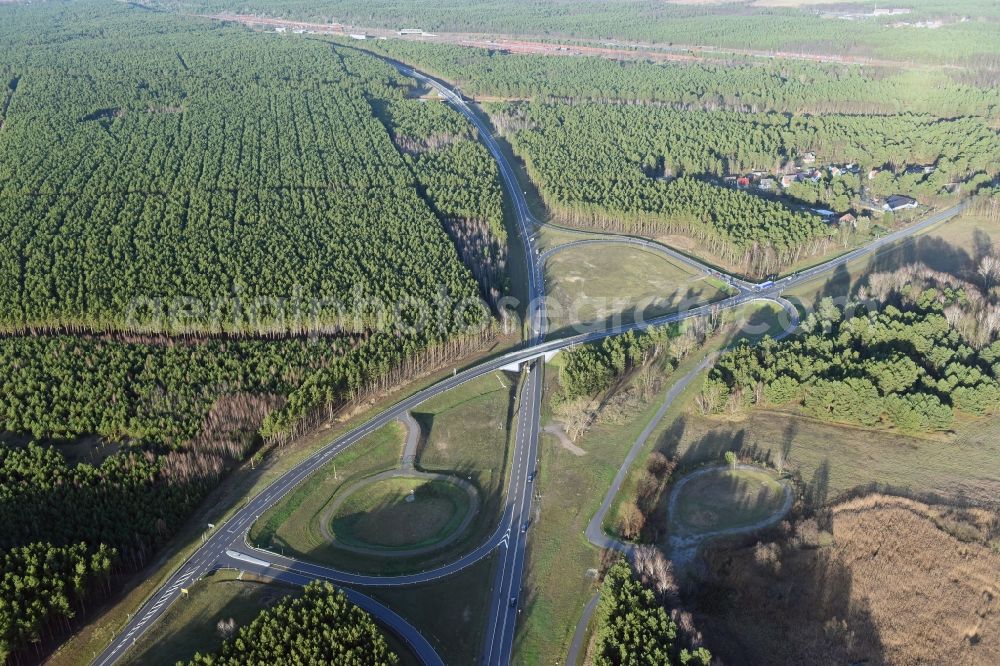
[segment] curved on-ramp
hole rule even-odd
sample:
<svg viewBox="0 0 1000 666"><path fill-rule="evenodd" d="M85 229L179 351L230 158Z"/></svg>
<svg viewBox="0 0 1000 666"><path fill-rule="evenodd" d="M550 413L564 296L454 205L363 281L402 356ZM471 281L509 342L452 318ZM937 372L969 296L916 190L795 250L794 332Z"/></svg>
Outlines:
<svg viewBox="0 0 1000 666"><path fill-rule="evenodd" d="M603 526L607 515L626 478L631 466L644 448L649 438L679 395L726 350L722 350L707 355L701 362L672 385L654 416L647 424L629 450L599 508L587 525L585 535L590 543L598 548L615 550L631 558L635 544L612 537L605 531ZM576 628L567 659L567 666L575 665L583 648L583 641L598 599L596 593L585 607ZM799 313L793 304L782 296L771 299L780 305L789 319L789 325L773 338L781 339L791 334L798 327ZM747 531L754 531L759 526L748 526Z"/></svg>
<svg viewBox="0 0 1000 666"><path fill-rule="evenodd" d="M752 533L770 527L780 520L791 510L794 499L794 495L788 482L779 482L783 490L782 505L768 516L750 524L698 533L682 533L678 531L670 537L669 543L671 558L675 563L685 563L694 556L698 548L706 542L721 537ZM709 474L730 469L730 465L716 465L696 470L686 475L677 482L671 491L668 504L668 516L675 520L677 509L676 504L681 491L690 481ZM739 464L735 468L750 471L759 471L764 468L755 465Z"/></svg>
<svg viewBox="0 0 1000 666"><path fill-rule="evenodd" d="M340 496L329 503L320 513L318 529L324 539L338 548L358 554L390 558L412 557L439 551L460 538L476 516L481 504L478 491L470 482L456 475L439 472L426 472L416 468L415 463L420 436L420 426L408 410L398 420L408 430L399 468L387 470L358 480L335 494ZM332 523L337 511L345 501L362 488L380 481L397 478L444 482L451 484L465 491L469 499L469 505L459 524L448 534L436 541L420 546L393 548L374 546L368 547L350 544L338 540L332 530Z"/></svg>

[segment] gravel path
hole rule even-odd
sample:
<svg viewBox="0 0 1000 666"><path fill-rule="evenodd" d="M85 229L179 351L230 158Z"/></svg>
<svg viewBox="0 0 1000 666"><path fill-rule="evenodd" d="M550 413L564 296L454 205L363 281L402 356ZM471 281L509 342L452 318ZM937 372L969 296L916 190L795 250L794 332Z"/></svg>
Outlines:
<svg viewBox="0 0 1000 666"><path fill-rule="evenodd" d="M751 524L706 532L686 534L679 531L671 535L669 542L668 555L675 565L679 567L691 561L699 548L705 541L726 536L733 536L757 531L775 524L783 518L791 509L794 499L791 487L788 482L779 481L784 491L783 505L768 517ZM729 468L728 464L701 469L684 476L672 489L668 506L668 520L676 514L676 502L681 490L691 480ZM736 468L751 471L760 471L762 467L740 464Z"/></svg>

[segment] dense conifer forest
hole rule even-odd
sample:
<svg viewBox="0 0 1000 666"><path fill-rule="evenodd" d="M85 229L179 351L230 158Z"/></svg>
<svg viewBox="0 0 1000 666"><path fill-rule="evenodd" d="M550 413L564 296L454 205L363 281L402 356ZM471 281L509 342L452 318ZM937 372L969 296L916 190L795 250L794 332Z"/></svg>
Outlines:
<svg viewBox="0 0 1000 666"><path fill-rule="evenodd" d="M927 432L951 430L958 413L977 415L992 413L1000 402L1000 342L976 349L952 326L944 311L965 298L959 289L927 289L901 308L891 304L879 309L869 304L843 309L827 299L803 322L801 334L783 341L766 340L757 346L742 345L722 357L710 373L698 401L703 412L737 412L755 405L797 405L805 414L822 419L866 426L891 426L903 431Z"/></svg>
<svg viewBox="0 0 1000 666"><path fill-rule="evenodd" d="M516 152L522 156L549 209L560 219L573 224L641 234L683 233L699 239L716 255L752 274L763 275L826 249L837 230L804 207L821 203L839 213L862 208L863 199L901 193L917 197L924 203L951 201L959 191L967 195L994 181L1000 152L1000 136L985 120L973 117L948 120L909 115L882 117L836 115L804 116L770 113L680 111L659 107L599 104L512 103L489 105L495 123L506 131ZM793 184L786 192L790 198L775 198L779 188L775 180L769 192L738 190L734 181L727 187L722 179L756 170L769 175L791 170L807 154L820 165L853 163L853 172Z"/></svg>
<svg viewBox="0 0 1000 666"><path fill-rule="evenodd" d="M461 118L438 101L412 100L421 91L382 60L325 42L262 35L107 2L0 6L0 235L0 366L0 512L8 524L0 548L3 560L0 651L13 662L43 655L94 606L166 543L219 480L264 444L279 444L351 401L360 401L481 345L495 334L490 307L506 289L506 238L497 168ZM99 442L93 460L66 457L80 437Z"/></svg>
<svg viewBox="0 0 1000 666"><path fill-rule="evenodd" d="M627 561L621 559L614 563L607 572L601 585L600 600L595 614L596 630L596 644L594 652L594 663L603 666L654 666L671 665L706 666L711 663L711 653L705 648L692 649L678 647L681 640L677 626L664 604L665 599L643 584L634 573Z"/></svg>
<svg viewBox="0 0 1000 666"><path fill-rule="evenodd" d="M659 104L678 109L731 110L758 112L881 114L917 113L942 117L995 115L1000 104L1000 92L996 87L953 72L933 72L844 64L825 64L792 60L778 61L730 56L723 61L685 62L649 62L636 55L633 61L581 56L566 57L509 53L504 51L400 39L371 41L366 47L418 66L457 83L466 95L542 101L588 101Z"/></svg>
<svg viewBox="0 0 1000 666"><path fill-rule="evenodd" d="M495 161L486 148L476 140L475 131L457 112L436 99L393 100L385 109L384 114L393 137L415 175L419 190L444 224L465 263L474 274L488 303L495 308L500 295L510 290L507 278L507 250L499 172Z"/></svg>
<svg viewBox="0 0 1000 666"><path fill-rule="evenodd" d="M776 7L734 2L652 3L641 0L475 0L277 0L155 0L153 6L210 13L224 11L342 23L359 27L418 28L432 32L446 31L529 36L556 41L648 42L685 47L708 46L827 55L898 59L917 63L995 65L1000 46L996 23L1000 16L995 5L971 0L901 0L893 5L911 10L908 14L872 16L870 7L857 3L833 4L819 12L812 7ZM942 21L937 28L925 28L927 21ZM839 18L844 14L853 14L853 21Z"/></svg>
<svg viewBox="0 0 1000 666"><path fill-rule="evenodd" d="M808 208L857 211L869 198L903 192L938 205L996 185L1000 153L996 122L997 11L972 1L904 0L911 21L943 19L941 29L927 30L877 17L846 21L804 11L733 5L702 7L632 1L348 0L53 2L0 4L0 520L0 658L18 664L42 659L166 544L228 473L300 434L496 340L502 296L511 293L503 194L496 164L470 125L429 91L343 38L258 31L189 15L227 11L397 27L519 33L546 40L640 40L894 59L894 63L857 65L789 61L772 67L750 53L727 53L718 60L684 65L538 57L396 41L364 46L456 79L473 94L501 98L485 107L559 221L632 233L686 235L748 274L763 275L828 248L838 232ZM738 411L758 404L793 408L818 418L910 431L944 431L968 414L992 413L1000 401L1000 314L994 294L1000 263L992 262L981 291L920 269L870 279L867 294L888 305L840 309L824 301L793 339L738 347L719 359L698 399L704 412ZM213 655L197 656L193 663L398 663L377 626L329 585L316 584L262 614ZM703 663L708 653L684 651L665 604L621 563L607 574L599 610L598 663ZM593 396L662 353L670 367L692 344L679 326L615 337L566 352L560 379L564 402ZM799 166L807 154L819 165L854 162L854 171L791 185L784 195L739 189L725 179L755 169L773 174Z"/></svg>
<svg viewBox="0 0 1000 666"><path fill-rule="evenodd" d="M456 300L476 296L474 284L443 227L418 192L414 174L371 108L375 100L403 100L411 85L381 61L324 43L262 36L208 24L179 28L171 17L144 16L105 6L98 34L68 41L59 33L41 39L12 21L2 60L17 81L0 139L0 231L7 240L0 252L0 327L8 331L59 329L98 331L274 333L370 329L376 303L395 304L400 293L429 302L444 288ZM257 310L253 323L240 313L236 299ZM239 56L221 58L220 49Z"/></svg>

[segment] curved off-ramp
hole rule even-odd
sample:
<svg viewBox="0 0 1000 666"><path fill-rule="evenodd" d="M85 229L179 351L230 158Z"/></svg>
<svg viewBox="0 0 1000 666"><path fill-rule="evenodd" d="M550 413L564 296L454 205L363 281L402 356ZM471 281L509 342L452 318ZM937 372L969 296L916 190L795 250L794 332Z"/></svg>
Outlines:
<svg viewBox="0 0 1000 666"><path fill-rule="evenodd" d="M826 274L836 268L953 217L967 206L966 201L880 238L866 246L772 282L747 286L748 291L712 304L642 322L612 327L542 343L545 325L544 298L529 226L533 220L512 168L491 133L455 91L436 80L384 56L404 74L431 84L477 128L481 140L497 160L502 180L514 206L520 234L528 254L529 320L532 335L529 346L485 361L419 391L379 413L360 426L336 438L274 480L229 516L225 523L212 528L198 548L176 568L130 618L93 662L101 666L113 664L166 610L180 595L180 589L228 562L228 550L260 554L275 561L262 573L287 580L305 581L304 576L348 584L384 586L414 584L449 575L501 548L496 591L491 602L491 633L484 657L489 664L509 663L517 608L507 606L506 595L520 586L524 557L524 539L516 525L531 513L529 470L534 471L537 449L539 383L536 359L544 353L620 334L736 308L757 300L779 300L783 291ZM524 393L531 395L519 420L515 459L508 481L507 505L497 530L480 547L452 563L422 574L393 577L360 576L283 557L250 547L244 540L249 526L259 516L335 456L371 432L433 396L485 374L518 363L529 363ZM432 648L404 619L372 599L353 593L380 620L423 646L417 653L426 664L442 663ZM659 420L666 411L666 405L657 414ZM626 465L634 460L631 450Z"/></svg>
<svg viewBox="0 0 1000 666"><path fill-rule="evenodd" d="M390 558L410 557L432 553L445 548L460 538L478 513L480 506L479 494L475 486L454 474L427 472L416 469L415 461L420 435L419 425L408 410L398 420L408 429L401 465L398 469L387 470L359 480L336 494L340 496L327 505L320 514L318 527L322 537L337 548L359 554ZM446 537L429 544L407 548L395 548L374 546L368 547L346 543L336 538L331 529L333 519L340 507L354 494L366 486L393 478L414 479L449 483L465 490L469 499L469 505L460 523Z"/></svg>
<svg viewBox="0 0 1000 666"><path fill-rule="evenodd" d="M604 530L603 526L606 516L621 488L633 463L643 449L652 433L658 426L675 400L687 387L723 353L730 348L707 354L701 362L672 385L656 413L639 435L628 452L598 510L590 520L585 532L588 541L597 547L617 550L626 555L631 555L634 544L609 536ZM771 300L779 304L788 318L788 324L782 327L782 331L772 338L781 339L791 334L798 327L799 317L798 311L792 303L780 296Z"/></svg>
<svg viewBox="0 0 1000 666"><path fill-rule="evenodd" d="M696 553L699 547L707 541L721 537L752 533L770 527L785 517L791 509L794 501L794 494L788 483L781 483L783 494L782 505L767 517L751 524L696 534L675 534L670 537L668 555L674 564L682 564L690 560ZM600 591L596 591L586 605L574 631L567 658L567 666L576 666L583 655L588 628L600 598ZM679 492L690 480L721 469L729 469L728 464L701 469L684 476L673 488L670 495L668 515L674 516L676 498ZM618 544L632 546L619 541L611 546L630 557L632 548L621 548ZM740 464L737 469L758 470L762 468L749 465Z"/></svg>
<svg viewBox="0 0 1000 666"><path fill-rule="evenodd" d="M607 515L626 478L630 468L645 446L649 438L660 423L678 396L726 350L721 350L708 355L696 366L672 385L657 411L630 448L599 508L587 525L585 535L590 543L598 548L615 550L630 558L636 545L611 536L605 532L603 525ZM567 666L575 665L583 647L583 641L597 603L598 594L595 594L585 607L574 634L567 660ZM798 328L799 314L793 303L778 295L772 300L779 304L788 318L788 324L773 338L781 339L793 333ZM760 529L761 525L752 525L743 530L748 532ZM791 495L788 491L786 499L789 509ZM786 507L781 515L788 512Z"/></svg>

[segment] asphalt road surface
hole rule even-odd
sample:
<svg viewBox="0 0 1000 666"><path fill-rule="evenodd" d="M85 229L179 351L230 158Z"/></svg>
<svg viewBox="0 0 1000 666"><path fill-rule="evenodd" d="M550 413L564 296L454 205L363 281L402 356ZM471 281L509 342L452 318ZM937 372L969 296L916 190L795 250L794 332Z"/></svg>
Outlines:
<svg viewBox="0 0 1000 666"><path fill-rule="evenodd" d="M533 487L533 476L536 470L542 381L542 363L535 359L529 365L519 404L518 424L515 441L514 463L507 495L507 510L501 527L506 527L502 540L497 544L498 557L481 663L492 665L510 664L516 623L521 605L520 592L528 532L530 528Z"/></svg>
<svg viewBox="0 0 1000 666"><path fill-rule="evenodd" d="M721 275L740 293L714 303L652 319L543 342L546 322L540 270L529 227L533 221L513 170L486 126L454 91L436 80L397 64L401 72L434 87L478 129L479 136L497 161L506 188L514 207L521 235L529 257L528 285L531 338L527 347L484 362L418 392L383 411L354 430L335 439L284 474L235 512L229 520L208 532L203 543L143 605L93 663L103 666L115 663L188 587L211 570L224 567L236 567L289 582L305 582L319 577L343 584L374 586L403 585L426 582L455 573L495 551L499 552L483 655L484 664L510 664L519 603L526 539L531 530L520 531L530 516L532 484L526 480L535 467L541 387L541 364L534 360L544 354L629 331L689 319L743 306L756 301L775 301L788 288L829 273L843 265L958 214L966 205L960 204L882 238L864 247L772 283L753 285ZM430 571L403 576L384 577L352 574L254 549L246 543L246 533L254 520L346 448L428 399L487 373L527 362L527 373L520 398L517 432L504 515L498 528L483 544L453 562ZM382 623L406 640L426 664L442 663L430 645L406 620L386 607L354 590L346 593ZM720 274L683 254L684 262L708 273ZM634 455L630 454L618 473L623 478Z"/></svg>
<svg viewBox="0 0 1000 666"><path fill-rule="evenodd" d="M514 460L508 485L506 510L498 532L506 526L503 535L495 545L498 554L482 657L483 664L510 664L518 609L518 597L520 593L526 544L526 528L530 519L533 475L536 463L541 402L542 364L536 360L528 363L526 376L518 406L518 423L513 454ZM492 135L492 129L482 122L460 95L446 85L398 63L393 63L404 74L432 87L469 121L477 130L478 136L493 156L499 168L508 196L512 202L526 256L529 301L527 314L533 344L544 340L547 323L542 272L543 262L534 246L533 229L534 221L513 167Z"/></svg>

